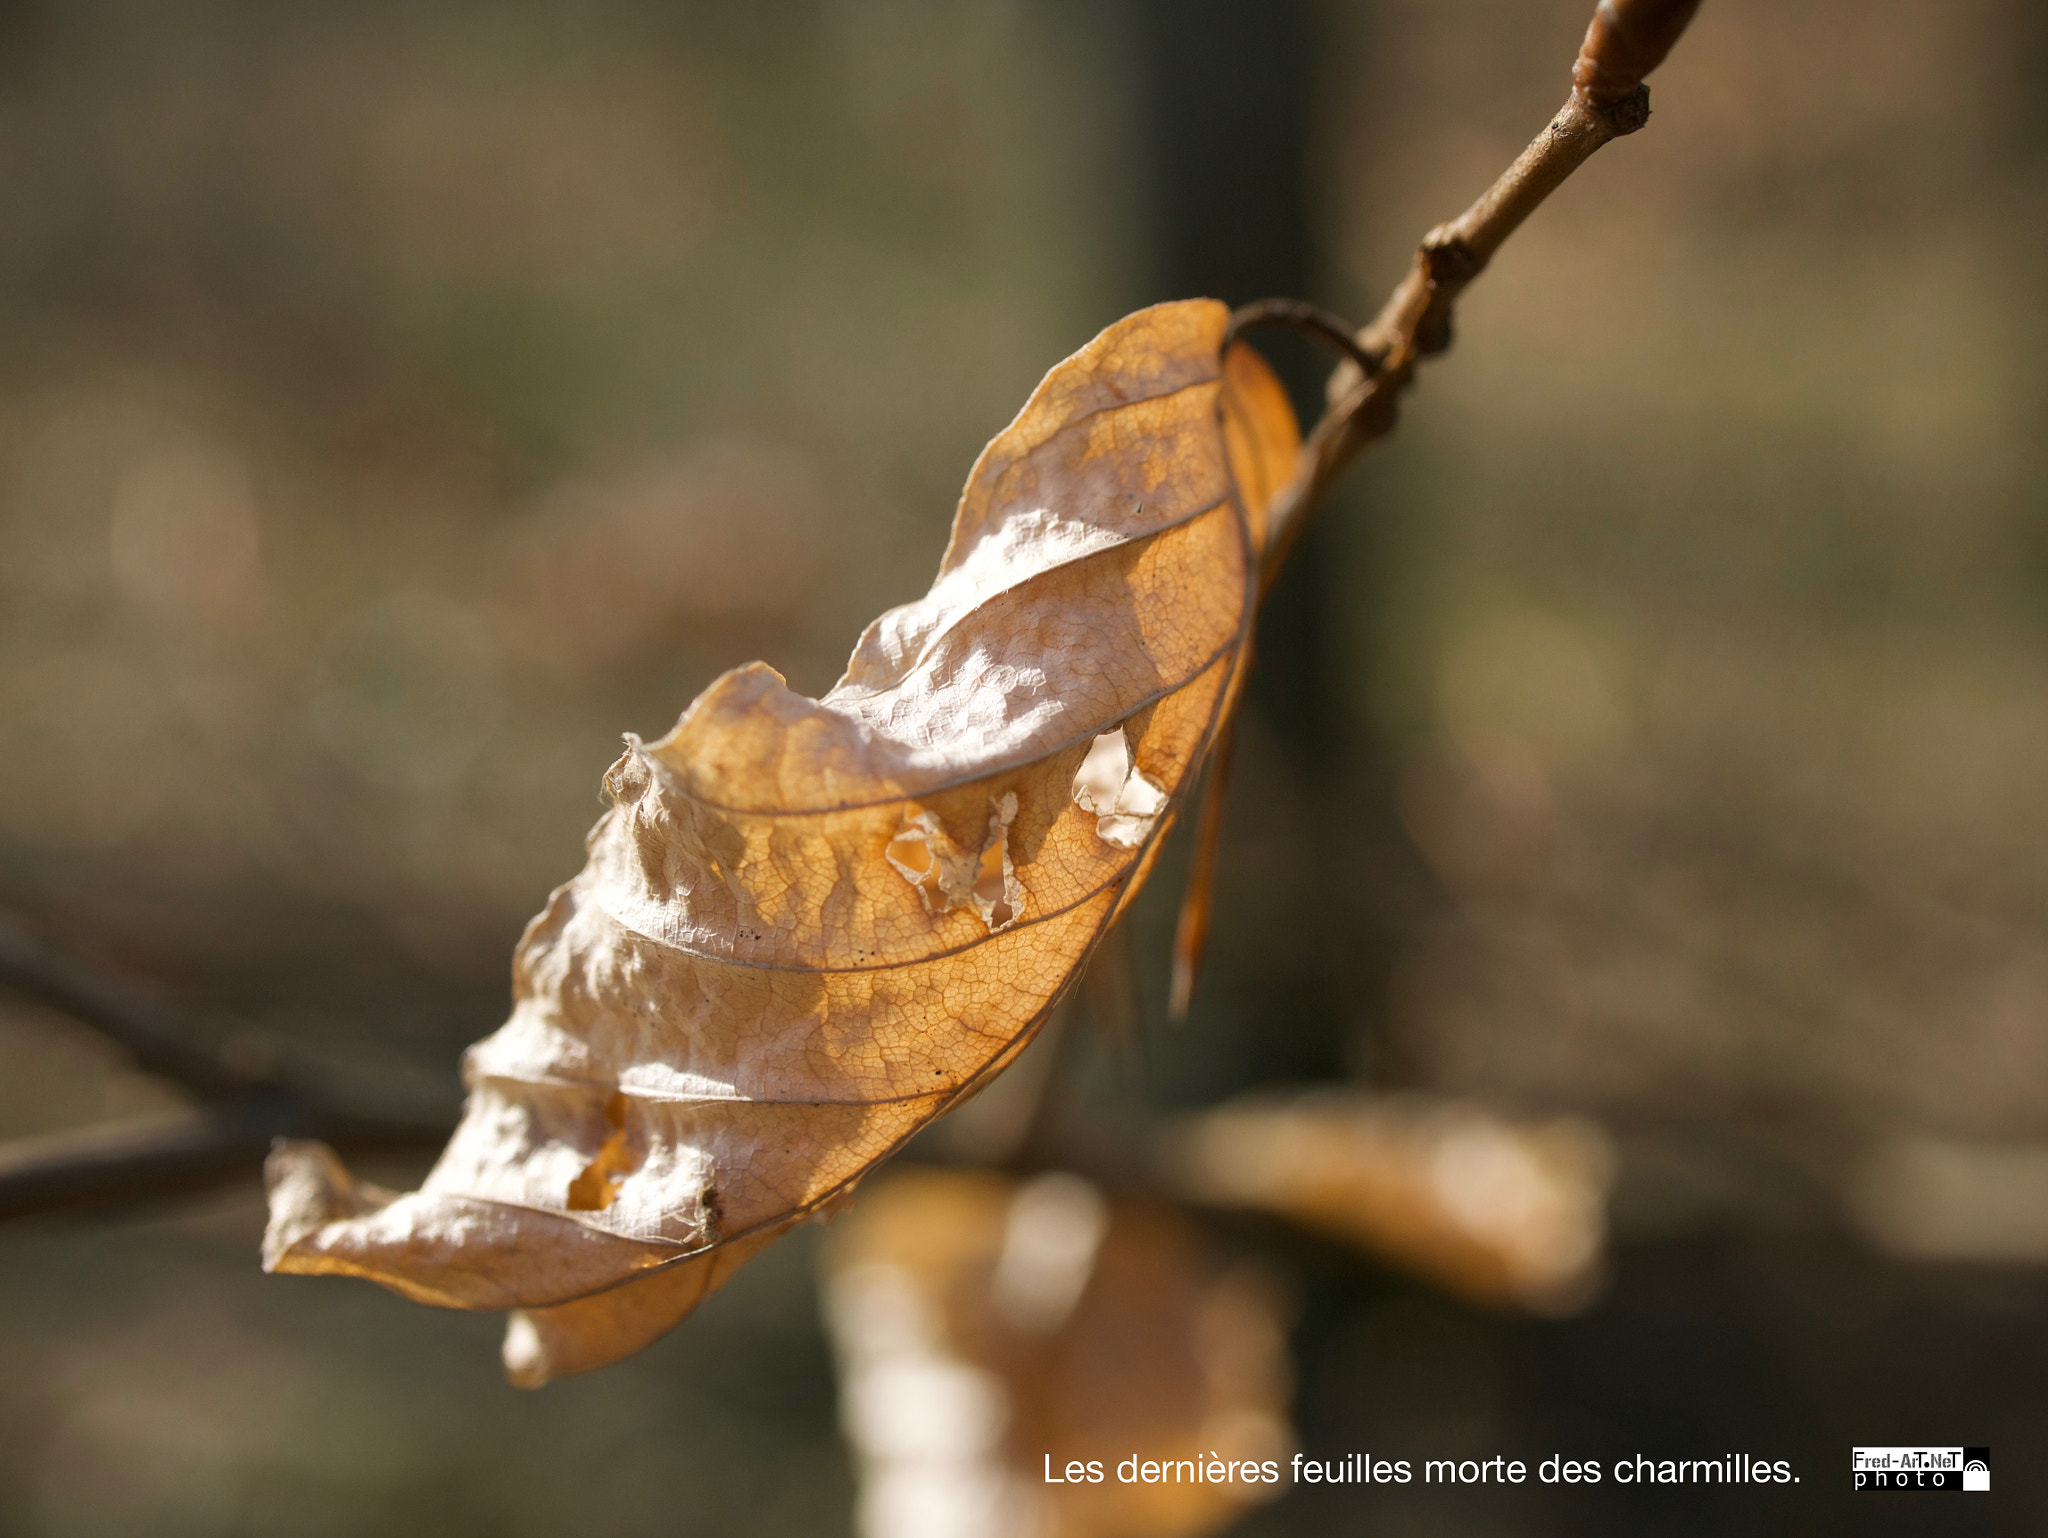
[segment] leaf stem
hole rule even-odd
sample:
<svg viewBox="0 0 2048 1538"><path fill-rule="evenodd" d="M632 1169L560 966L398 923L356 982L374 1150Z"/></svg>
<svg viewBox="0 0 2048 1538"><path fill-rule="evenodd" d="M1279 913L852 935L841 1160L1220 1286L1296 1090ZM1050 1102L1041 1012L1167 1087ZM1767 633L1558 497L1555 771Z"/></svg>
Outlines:
<svg viewBox="0 0 2048 1538"><path fill-rule="evenodd" d="M1220 349L1226 351L1242 332L1260 326L1277 326L1299 331L1325 343L1343 355L1365 377L1378 373L1382 358L1362 345L1352 327L1331 313L1305 301L1283 298L1270 298L1250 303L1232 312Z"/></svg>

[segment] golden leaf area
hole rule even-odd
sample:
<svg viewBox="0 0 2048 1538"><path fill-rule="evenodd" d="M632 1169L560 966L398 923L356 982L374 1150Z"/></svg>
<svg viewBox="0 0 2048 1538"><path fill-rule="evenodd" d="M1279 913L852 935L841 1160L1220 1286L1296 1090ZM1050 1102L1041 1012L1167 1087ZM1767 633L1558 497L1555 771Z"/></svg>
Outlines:
<svg viewBox="0 0 2048 1538"><path fill-rule="evenodd" d="M717 678L660 741L628 743L604 779L612 804L587 839L589 861L530 924L516 951L511 1018L467 1053L464 1118L419 1191L399 1195L355 1181L322 1144L282 1144L271 1158L267 1270L367 1277L422 1303L511 1312L504 1357L512 1381L529 1386L612 1362L657 1339L774 1237L846 1200L860 1178L934 1118L1000 1072L1028 1043L1143 879L1245 677L1269 502L1290 471L1299 433L1282 389L1253 351L1225 344L1229 313L1215 301L1185 301L1127 316L1052 371L972 469L934 586L868 627L837 686L813 701L758 662Z"/></svg>

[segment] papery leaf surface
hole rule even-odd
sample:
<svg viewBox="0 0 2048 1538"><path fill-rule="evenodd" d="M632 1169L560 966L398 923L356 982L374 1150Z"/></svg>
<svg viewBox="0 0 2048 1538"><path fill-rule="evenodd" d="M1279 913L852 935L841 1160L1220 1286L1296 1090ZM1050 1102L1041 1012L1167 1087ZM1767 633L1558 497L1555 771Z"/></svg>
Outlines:
<svg viewBox="0 0 2048 1538"><path fill-rule="evenodd" d="M633 739L605 777L612 805L588 838L588 864L553 895L516 948L511 1018L466 1056L468 1102L460 1126L419 1191L397 1196L360 1186L318 1145L283 1145L273 1157L268 1269L363 1276L425 1303L515 1311L505 1353L514 1381L534 1383L616 1359L668 1330L763 1243L845 1198L863 1174L1021 1051L1139 884L1245 676L1267 503L1291 468L1298 432L1284 393L1249 348L1223 348L1228 317L1220 303L1187 300L1127 316L1053 371L974 466L931 591L870 625L835 689L813 701L758 662L719 677L658 742Z"/></svg>

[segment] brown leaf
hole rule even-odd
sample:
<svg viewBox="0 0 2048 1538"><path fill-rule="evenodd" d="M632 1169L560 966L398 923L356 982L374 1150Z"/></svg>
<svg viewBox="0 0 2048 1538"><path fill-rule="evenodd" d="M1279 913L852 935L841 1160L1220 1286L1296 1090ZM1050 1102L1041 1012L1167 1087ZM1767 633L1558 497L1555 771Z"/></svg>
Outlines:
<svg viewBox="0 0 2048 1538"><path fill-rule="evenodd" d="M726 673L654 744L633 739L605 777L614 804L589 837L589 862L530 925L515 955L511 1019L467 1054L468 1105L461 1124L419 1192L365 1195L322 1149L285 1144L272 1159L273 1217L264 1260L271 1270L358 1275L443 1307L522 1310L507 1336L508 1369L525 1384L616 1360L674 1325L753 1249L844 1196L868 1169L1019 1053L1147 872L1180 798L1241 685L1269 500L1291 465L1298 434L1283 392L1254 353L1221 349L1228 313L1213 301L1187 301L1128 316L1053 371L973 469L932 591L870 625L839 684L820 701L798 696L761 663Z"/></svg>
<svg viewBox="0 0 2048 1538"><path fill-rule="evenodd" d="M973 1533L989 1538L1187 1538L1217 1530L1284 1489L1291 1440L1286 1417L1290 1387L1283 1302L1260 1272L1220 1267L1182 1218L1163 1206L1107 1200L1077 1176L1054 1173L1021 1183L992 1173L922 1170L888 1175L828 1246L825 1299L842 1381L842 1417L862 1473L857 1528L867 1538L926 1532ZM1080 1479L1065 1479L1070 1461L1084 1465Z"/></svg>
<svg viewBox="0 0 2048 1538"><path fill-rule="evenodd" d="M1194 1200L1273 1212L1411 1270L1475 1302L1563 1314L1590 1302L1602 1279L1613 1152L1604 1133L1581 1119L1514 1124L1471 1102L1406 1095L1369 1096L1346 1090L1319 1089L1288 1096L1257 1094L1187 1119L1165 1140L1161 1168L1175 1188Z"/></svg>

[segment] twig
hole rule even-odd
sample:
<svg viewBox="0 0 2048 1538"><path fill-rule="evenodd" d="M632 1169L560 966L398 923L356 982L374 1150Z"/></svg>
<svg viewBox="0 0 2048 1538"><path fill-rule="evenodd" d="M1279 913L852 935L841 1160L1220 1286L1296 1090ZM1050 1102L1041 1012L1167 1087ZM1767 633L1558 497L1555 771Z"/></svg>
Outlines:
<svg viewBox="0 0 2048 1538"><path fill-rule="evenodd" d="M91 1027L126 1050L141 1068L174 1081L205 1101L248 1095L271 1087L271 1067L255 1040L226 1022L184 1006L152 988L61 944L18 918L0 912L0 985L46 1004Z"/></svg>
<svg viewBox="0 0 2048 1538"><path fill-rule="evenodd" d="M246 1026L184 1005L112 967L65 947L17 918L0 913L0 986L49 1004L125 1048L140 1067L175 1081L202 1103L185 1115L0 1145L0 1219L130 1202L214 1186L256 1174L274 1136L314 1137L354 1151L439 1146L454 1121L421 1106L364 1103L321 1074L291 1068L282 1052Z"/></svg>
<svg viewBox="0 0 2048 1538"><path fill-rule="evenodd" d="M1453 303L1511 233L1601 145L1642 128L1650 114L1644 77L1662 61L1697 9L1699 0L1600 0L1573 71L1573 90L1550 124L1481 197L1456 219L1429 232L1418 249L1414 263L1374 320L1356 334L1357 348L1378 365L1376 370L1345 364L1330 380L1330 407L1302 447L1294 478L1275 500L1264 559L1264 578L1268 588L1333 479L1365 445L1392 429L1397 402L1421 360L1450 346Z"/></svg>
<svg viewBox="0 0 2048 1538"><path fill-rule="evenodd" d="M450 1121L384 1121L321 1110L286 1095L255 1096L175 1116L0 1145L0 1220L87 1208L123 1206L255 1178L272 1141L277 1137L315 1138L356 1153L440 1146L453 1128Z"/></svg>

